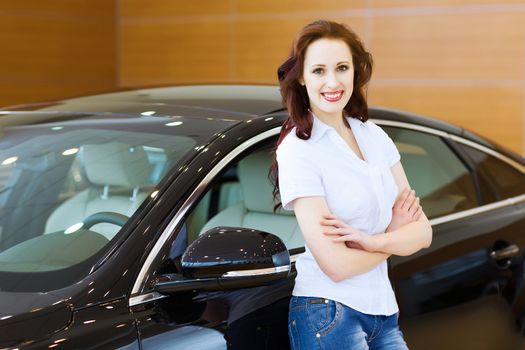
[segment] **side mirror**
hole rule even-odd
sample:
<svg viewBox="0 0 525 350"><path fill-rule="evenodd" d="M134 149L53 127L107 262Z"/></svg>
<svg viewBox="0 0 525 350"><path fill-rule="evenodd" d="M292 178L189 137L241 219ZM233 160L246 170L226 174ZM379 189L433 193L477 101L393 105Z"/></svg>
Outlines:
<svg viewBox="0 0 525 350"><path fill-rule="evenodd" d="M234 227L215 227L199 236L187 249L183 255L181 262L183 274L167 274L160 277L155 286L156 290L161 293L170 293L194 290L223 290L261 286L279 280L288 278L291 268L290 257L287 249L283 242L275 235L259 230Z"/></svg>

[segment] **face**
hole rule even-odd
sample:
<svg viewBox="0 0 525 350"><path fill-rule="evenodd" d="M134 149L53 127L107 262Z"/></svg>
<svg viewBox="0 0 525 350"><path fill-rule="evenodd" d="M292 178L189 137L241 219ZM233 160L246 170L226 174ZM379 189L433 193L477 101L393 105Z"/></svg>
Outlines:
<svg viewBox="0 0 525 350"><path fill-rule="evenodd" d="M351 52L349 47L344 41L337 39L329 39L323 38L315 41L308 46L305 55L303 72L303 76L300 83L305 85L308 95L312 112L317 116L321 118L340 118L342 114L343 109L348 102L353 92L353 87L354 71Z"/></svg>

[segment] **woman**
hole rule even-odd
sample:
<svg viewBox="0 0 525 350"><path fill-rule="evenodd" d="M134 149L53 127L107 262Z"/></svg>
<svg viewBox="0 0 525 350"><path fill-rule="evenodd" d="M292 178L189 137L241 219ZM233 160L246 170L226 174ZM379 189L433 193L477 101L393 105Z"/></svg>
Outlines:
<svg viewBox="0 0 525 350"><path fill-rule="evenodd" d="M298 273L289 312L289 335L292 349L407 349L397 322L398 308L388 276L386 259L391 255L410 255L431 244L431 227L408 183L395 145L383 130L368 120L366 86L372 73L372 59L355 33L344 25L328 21L316 21L304 27L295 39L291 55L278 69L282 97L289 113L278 141L273 171L283 208L294 211L306 243L306 252L299 257L296 264Z"/></svg>

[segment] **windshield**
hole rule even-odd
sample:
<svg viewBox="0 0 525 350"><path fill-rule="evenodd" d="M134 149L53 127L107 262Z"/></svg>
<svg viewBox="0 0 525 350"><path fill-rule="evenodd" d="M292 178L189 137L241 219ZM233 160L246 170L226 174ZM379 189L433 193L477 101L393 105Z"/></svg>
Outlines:
<svg viewBox="0 0 525 350"><path fill-rule="evenodd" d="M206 119L162 118L158 117L128 118L121 117L100 119L91 117L77 118L51 123L47 122L16 125L4 115L10 125L1 129L0 142L0 291L42 291L62 287L87 275L105 248L118 238L121 227L135 214L165 176L193 152L208 141L212 134L225 128L225 121L210 121ZM41 280L57 280L55 284L38 285ZM24 121L24 116L16 116L19 120ZM51 278L54 273L61 278Z"/></svg>

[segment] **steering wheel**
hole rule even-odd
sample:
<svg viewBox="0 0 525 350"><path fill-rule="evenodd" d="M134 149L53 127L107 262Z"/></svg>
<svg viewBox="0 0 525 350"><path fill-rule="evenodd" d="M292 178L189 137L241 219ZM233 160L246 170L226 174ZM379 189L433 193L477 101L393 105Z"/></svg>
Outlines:
<svg viewBox="0 0 525 350"><path fill-rule="evenodd" d="M122 226L128 221L129 217L125 215L119 213L113 212L99 212L92 214L87 217L83 221L83 229L88 229L97 224L102 223L108 223L117 225Z"/></svg>

